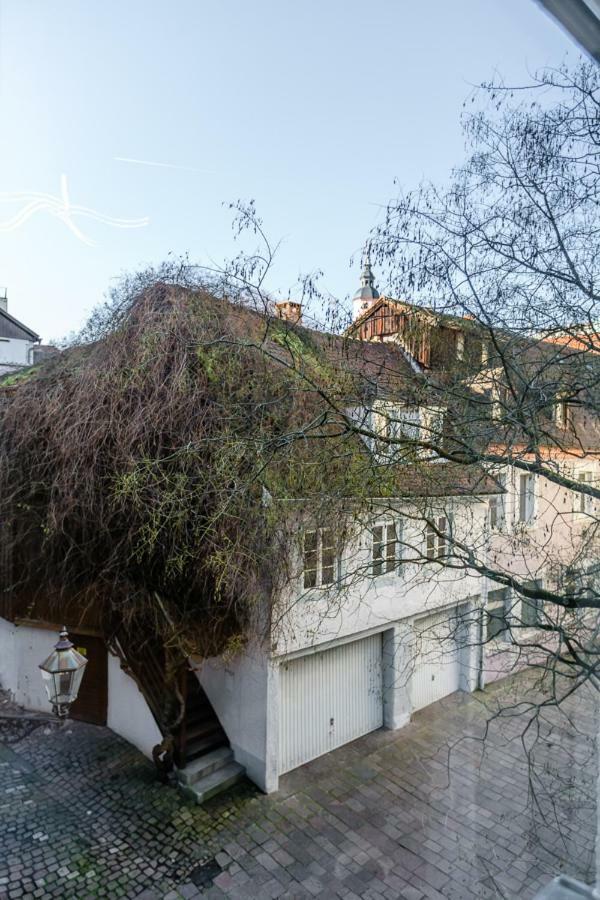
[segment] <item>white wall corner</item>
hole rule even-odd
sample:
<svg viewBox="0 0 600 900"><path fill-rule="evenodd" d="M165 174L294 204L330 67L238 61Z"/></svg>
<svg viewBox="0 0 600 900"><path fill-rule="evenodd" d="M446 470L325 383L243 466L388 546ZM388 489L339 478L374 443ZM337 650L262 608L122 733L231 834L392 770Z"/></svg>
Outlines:
<svg viewBox="0 0 600 900"><path fill-rule="evenodd" d="M144 697L135 680L122 669L119 658L109 652L108 657L108 693L107 726L116 733L132 744L146 756L152 759L152 748L162 741L162 735Z"/></svg>
<svg viewBox="0 0 600 900"><path fill-rule="evenodd" d="M411 655L411 643L412 627L407 623L397 623L391 628L383 632L382 652L383 710L383 720L384 728L391 730L397 730L405 726L410 720L411 714L410 683L412 662Z"/></svg>
<svg viewBox="0 0 600 900"><path fill-rule="evenodd" d="M279 732L280 710L280 666L269 660L267 675L267 706L266 729L266 742L264 784L261 788L267 793L277 791L279 786Z"/></svg>
<svg viewBox="0 0 600 900"><path fill-rule="evenodd" d="M474 600L463 606L465 619L462 628L462 639L463 645L461 649L459 684L460 690L467 692L474 692L481 683L483 671L484 648L482 642L484 638L482 631L484 624L482 620L483 611L481 603Z"/></svg>
<svg viewBox="0 0 600 900"><path fill-rule="evenodd" d="M255 644L248 647L234 658L226 661L217 657L194 663L194 670L228 738L236 761L245 767L247 775L262 791L269 792L277 788L276 775L277 769L273 770L273 749L269 749L273 734L269 727L270 663L261 645Z"/></svg>
<svg viewBox="0 0 600 900"><path fill-rule="evenodd" d="M13 700L17 691L18 669L16 639L16 626L8 620L0 617L0 688L8 692Z"/></svg>

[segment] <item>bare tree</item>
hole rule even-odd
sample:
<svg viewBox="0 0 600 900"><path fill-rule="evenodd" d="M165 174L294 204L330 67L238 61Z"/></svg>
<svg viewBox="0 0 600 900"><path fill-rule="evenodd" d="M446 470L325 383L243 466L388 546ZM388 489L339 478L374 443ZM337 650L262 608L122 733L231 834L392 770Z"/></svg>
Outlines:
<svg viewBox="0 0 600 900"><path fill-rule="evenodd" d="M236 205L237 227L256 236L258 248L211 272L181 260L126 281L71 349L39 369L4 382L0 412L0 520L5 524L1 607L23 616L45 606L93 611L108 634L126 628L130 644L151 635L177 656L234 654L256 634L278 652L315 633L333 638L363 609L375 617L389 576L404 604L397 617L453 605L457 613L429 633L416 628L397 644L396 677L408 684L416 654L447 652L448 643L473 650L466 688L525 664L539 668L552 691L531 698L528 725L584 684L598 684L598 451L600 447L598 396L598 153L600 88L596 72L585 65L573 74L553 71L515 93L496 85L483 90L493 107L465 118L472 154L444 192L428 185L389 204L384 222L370 238L372 257L388 271L391 299L383 297L343 332L335 304L315 329L279 317L265 286L275 252L253 206ZM319 297L314 278L306 278L298 296L311 308Z"/></svg>

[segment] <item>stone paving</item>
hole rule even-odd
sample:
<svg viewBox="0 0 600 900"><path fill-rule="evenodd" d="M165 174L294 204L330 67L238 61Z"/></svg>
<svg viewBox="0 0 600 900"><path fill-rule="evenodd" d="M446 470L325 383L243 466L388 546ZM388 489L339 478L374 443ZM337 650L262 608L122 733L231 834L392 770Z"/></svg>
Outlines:
<svg viewBox="0 0 600 900"><path fill-rule="evenodd" d="M588 882L593 881L596 825L596 740L598 721L595 695L583 692L567 701L568 718L551 706L537 724L523 735L526 719L516 716L490 722L485 742L481 740L492 710L525 700L533 692L532 677L526 673L474 695L456 695L417 714L410 725L398 732L375 732L284 777L279 792L266 798L247 782L200 808L183 801L173 788L156 783L151 765L137 751L106 729L75 723L61 729L47 724L15 733L0 745L0 898L168 898L337 898L375 900L470 900L474 898L531 898L549 878L563 871Z"/></svg>

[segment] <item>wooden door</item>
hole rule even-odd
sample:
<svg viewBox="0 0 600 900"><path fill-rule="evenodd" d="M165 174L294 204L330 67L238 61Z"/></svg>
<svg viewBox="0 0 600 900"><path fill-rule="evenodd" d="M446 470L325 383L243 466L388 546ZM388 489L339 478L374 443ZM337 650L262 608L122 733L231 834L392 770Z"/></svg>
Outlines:
<svg viewBox="0 0 600 900"><path fill-rule="evenodd" d="M83 677L77 699L71 708L70 714L72 718L98 725L105 725L107 718L108 688L108 658L106 645L101 638L69 632L69 636L76 650L87 658L88 662Z"/></svg>

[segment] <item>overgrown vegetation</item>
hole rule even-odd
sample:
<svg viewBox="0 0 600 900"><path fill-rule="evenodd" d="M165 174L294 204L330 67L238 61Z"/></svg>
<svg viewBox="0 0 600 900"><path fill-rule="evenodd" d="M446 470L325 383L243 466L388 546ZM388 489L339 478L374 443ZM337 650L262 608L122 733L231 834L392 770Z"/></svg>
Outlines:
<svg viewBox="0 0 600 900"><path fill-rule="evenodd" d="M384 474L371 469L362 441L335 424L330 404L365 388L345 367L343 339L316 340L306 331L224 299L204 287L153 281L153 272L147 282L127 282L103 316L96 341L80 343L2 392L0 415L0 516L10 526L5 553L13 562L4 586L20 610L41 618L48 604L57 610L72 602L80 612L91 609L106 631L124 622L130 632L143 628L186 651L209 654L240 646L252 620L268 620L268 599L286 574L286 548L293 539L289 502L283 509L280 500L305 497L315 518L325 507L330 517L337 506L389 489Z"/></svg>

